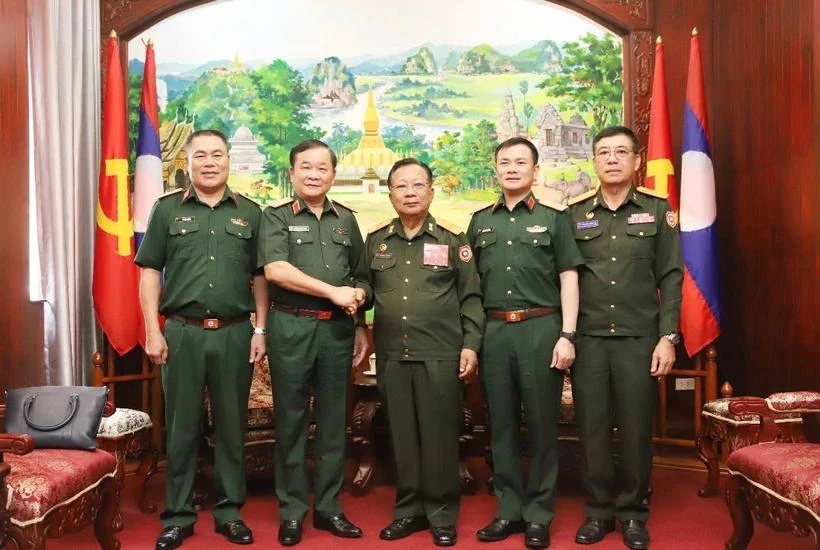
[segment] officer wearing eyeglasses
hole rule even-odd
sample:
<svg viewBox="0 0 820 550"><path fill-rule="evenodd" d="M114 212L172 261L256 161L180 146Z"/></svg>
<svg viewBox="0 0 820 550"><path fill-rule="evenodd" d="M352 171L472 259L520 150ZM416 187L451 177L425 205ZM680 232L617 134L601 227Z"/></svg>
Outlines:
<svg viewBox="0 0 820 550"><path fill-rule="evenodd" d="M572 374L574 405L585 458L585 483L590 495L585 508L587 518L576 534L576 543L595 544L615 528L615 519L619 519L624 543L628 548L642 550L649 547L649 536L645 523L649 513L647 501L652 461L652 426L658 379L673 368L679 321L683 272L677 218L664 194L633 184L641 162L637 137L627 127L615 126L602 130L593 140L594 166L601 185L569 202L575 239L587 263L579 269L580 298L577 355ZM611 445L613 424L618 426L617 443L619 465L617 477Z"/></svg>

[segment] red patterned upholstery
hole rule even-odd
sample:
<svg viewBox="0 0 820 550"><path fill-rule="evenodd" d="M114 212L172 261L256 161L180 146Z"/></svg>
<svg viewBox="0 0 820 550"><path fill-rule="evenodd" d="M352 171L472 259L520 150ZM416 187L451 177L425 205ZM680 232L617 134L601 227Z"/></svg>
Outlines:
<svg viewBox="0 0 820 550"><path fill-rule="evenodd" d="M94 451L57 449L37 449L28 454L21 456L6 454L5 459L12 469L6 479L6 484L10 493L8 509L13 523L21 526L40 521L55 507L95 488L105 477L115 477L117 462L112 454L99 450Z"/></svg>
<svg viewBox="0 0 820 550"><path fill-rule="evenodd" d="M766 443L743 448L732 453L729 457L727 466L731 474L738 474L750 481L762 486L782 499L800 503L820 521L820 445L812 443Z"/></svg>

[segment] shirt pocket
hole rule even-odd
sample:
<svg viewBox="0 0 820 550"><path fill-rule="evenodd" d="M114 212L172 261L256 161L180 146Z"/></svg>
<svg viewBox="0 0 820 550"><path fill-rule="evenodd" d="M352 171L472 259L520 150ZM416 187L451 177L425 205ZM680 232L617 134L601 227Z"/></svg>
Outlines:
<svg viewBox="0 0 820 550"><path fill-rule="evenodd" d="M552 255L552 237L548 229L541 232L529 232L526 229L519 234L518 239L521 246L517 247L516 252L516 258L524 268L530 268L543 269L551 265L553 260Z"/></svg>
<svg viewBox="0 0 820 550"><path fill-rule="evenodd" d="M577 221L574 230L574 237L579 248L586 260L594 260L606 256L607 252L606 248L607 244L604 239L600 238L603 232L600 225L593 227L582 229L577 229Z"/></svg>
<svg viewBox="0 0 820 550"><path fill-rule="evenodd" d="M427 292L446 293L449 288L453 285L454 281L452 260L451 258L447 267L431 265L421 265L422 270L421 273L422 279L417 289L422 292Z"/></svg>
<svg viewBox="0 0 820 550"><path fill-rule="evenodd" d="M657 232L657 226L654 222L644 224L633 224L627 225L626 231L627 237L627 242L629 247L628 253L631 258L645 258L650 259L654 257L655 239Z"/></svg>
<svg viewBox="0 0 820 550"><path fill-rule="evenodd" d="M199 230L199 224L197 220L193 219L186 219L184 220L173 220L169 227L169 257L183 258L192 257L196 254L196 235Z"/></svg>
<svg viewBox="0 0 820 550"><path fill-rule="evenodd" d="M225 241L224 246L225 255L230 258L243 263L248 263L252 236L252 229L248 226L244 226L229 222L225 226L225 231L228 237Z"/></svg>
<svg viewBox="0 0 820 550"><path fill-rule="evenodd" d="M345 270L349 272L351 264L350 258L352 243L350 236L333 233L330 238L334 244L334 253L336 256L337 263Z"/></svg>
<svg viewBox="0 0 820 550"><path fill-rule="evenodd" d="M313 246L314 238L312 232L289 232L289 262L295 266L301 268L308 266L311 262L311 257L313 254Z"/></svg>
<svg viewBox="0 0 820 550"><path fill-rule="evenodd" d="M396 269L397 262L394 257L385 258L376 256L371 259L370 268L374 275L374 293L394 291L398 283L398 269Z"/></svg>

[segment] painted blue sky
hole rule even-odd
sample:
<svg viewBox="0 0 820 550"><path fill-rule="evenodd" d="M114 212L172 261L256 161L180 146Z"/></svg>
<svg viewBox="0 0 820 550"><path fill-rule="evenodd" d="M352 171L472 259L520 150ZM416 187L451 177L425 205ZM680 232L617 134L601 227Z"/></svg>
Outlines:
<svg viewBox="0 0 820 550"><path fill-rule="evenodd" d="M560 42L574 39L583 33L605 34L606 29L572 11L541 0L416 0L409 2L398 0L306 0L296 1L246 0L220 0L172 16L135 38L129 51L129 57L143 59L145 49L136 46L142 40L153 39L158 63L202 64L210 60L230 58L236 53L244 60L283 58L296 65L313 62L329 55L341 56L350 65L372 54L393 54L427 43L473 46L485 42L495 45L514 44L548 39Z"/></svg>

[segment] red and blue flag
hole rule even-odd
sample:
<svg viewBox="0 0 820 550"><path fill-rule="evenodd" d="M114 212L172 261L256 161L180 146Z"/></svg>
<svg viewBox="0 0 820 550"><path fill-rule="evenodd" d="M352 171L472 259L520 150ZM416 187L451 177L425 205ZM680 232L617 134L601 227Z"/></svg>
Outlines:
<svg viewBox="0 0 820 550"><path fill-rule="evenodd" d="M713 342L720 334L721 320L716 239L716 203L715 182L711 151L711 146L704 89L699 37L694 30L691 42L686 94L684 109L680 197L680 216L681 246L685 269L682 296L681 328L687 353L691 357Z"/></svg>

